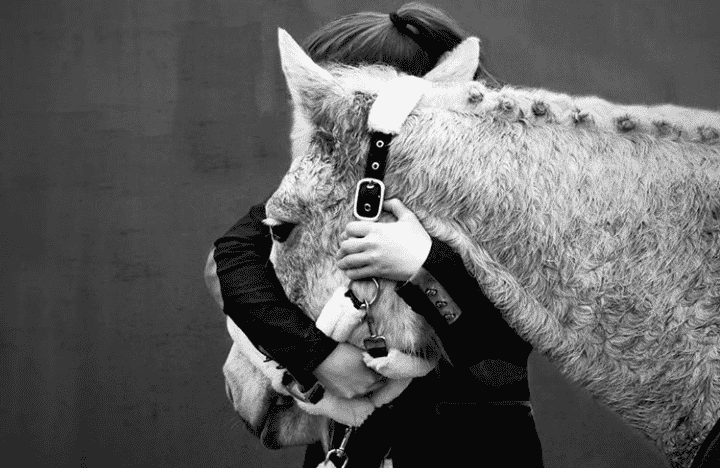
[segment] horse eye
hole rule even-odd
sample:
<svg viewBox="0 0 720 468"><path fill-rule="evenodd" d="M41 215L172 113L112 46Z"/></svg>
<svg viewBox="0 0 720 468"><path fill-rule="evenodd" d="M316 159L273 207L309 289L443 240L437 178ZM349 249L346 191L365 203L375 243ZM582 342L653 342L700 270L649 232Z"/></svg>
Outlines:
<svg viewBox="0 0 720 468"><path fill-rule="evenodd" d="M271 234L273 240L280 243L285 242L289 236L296 225L292 223L287 223L283 222L276 225L270 226L270 230Z"/></svg>

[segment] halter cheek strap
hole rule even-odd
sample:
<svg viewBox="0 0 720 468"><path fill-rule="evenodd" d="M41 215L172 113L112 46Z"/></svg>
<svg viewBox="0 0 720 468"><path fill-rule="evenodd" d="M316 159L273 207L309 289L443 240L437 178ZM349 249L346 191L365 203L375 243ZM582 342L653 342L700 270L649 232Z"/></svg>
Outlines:
<svg viewBox="0 0 720 468"><path fill-rule="evenodd" d="M375 132L371 134L371 142L365 172L364 178L359 181L356 187L354 210L354 215L357 219L367 221L377 221L381 215L384 198L385 188L383 180L387 163L388 146L393 137L392 135L379 132Z"/></svg>
<svg viewBox="0 0 720 468"><path fill-rule="evenodd" d="M364 177L357 183L353 210L355 218L366 221L377 221L381 215L385 192L384 179L387 164L388 146L394 135L398 134L403 124L431 84L419 78L408 76L403 76L395 79L386 85L379 93L368 115L368 127L371 133L371 139ZM382 360L384 356L389 356L384 337L375 335L371 329L371 336L364 341L364 345L373 362L388 365L398 358ZM325 461L319 467L323 468L327 467L346 468L348 461L348 457L345 448L353 429L348 427L339 447L328 452ZM385 386L391 392L378 397L383 401L377 401L381 406L396 397L409 383L409 378L404 381L395 381L395 385ZM344 295L350 299L356 309L365 308L366 314L373 301L360 301L349 287ZM379 294L378 281L373 279L377 288Z"/></svg>
<svg viewBox="0 0 720 468"><path fill-rule="evenodd" d="M381 213L384 200L385 188L383 181L387 164L388 146L394 135L399 133L400 129L407 118L431 85L428 81L412 76L401 76L388 83L379 93L368 115L368 126L371 133L371 141L365 171L364 178L359 181L356 187L354 210L354 215L357 219L365 221L377 221Z"/></svg>
<svg viewBox="0 0 720 468"><path fill-rule="evenodd" d="M393 135L380 132L373 132L371 135L371 145L367 160L364 177L381 180L384 178L387 162L388 146L393 137Z"/></svg>

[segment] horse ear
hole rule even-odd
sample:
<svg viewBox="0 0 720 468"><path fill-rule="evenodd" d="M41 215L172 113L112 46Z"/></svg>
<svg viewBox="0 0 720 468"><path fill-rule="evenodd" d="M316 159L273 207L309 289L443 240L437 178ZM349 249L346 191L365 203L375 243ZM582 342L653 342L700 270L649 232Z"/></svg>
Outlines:
<svg viewBox="0 0 720 468"><path fill-rule="evenodd" d="M309 108L312 100L316 100L326 90L334 84L334 80L328 71L319 66L308 56L291 36L283 28L278 28L278 39L281 64L294 104L305 109Z"/></svg>
<svg viewBox="0 0 720 468"><path fill-rule="evenodd" d="M432 70L426 74L423 78L429 81L438 82L451 82L472 81L479 65L480 45L480 40L476 37L469 37L461 43L443 60Z"/></svg>

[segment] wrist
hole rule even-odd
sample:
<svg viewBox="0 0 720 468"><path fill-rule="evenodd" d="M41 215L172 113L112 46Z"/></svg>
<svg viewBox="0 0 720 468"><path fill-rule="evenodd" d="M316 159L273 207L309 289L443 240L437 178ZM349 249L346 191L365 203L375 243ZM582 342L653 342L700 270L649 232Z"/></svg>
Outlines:
<svg viewBox="0 0 720 468"><path fill-rule="evenodd" d="M453 323L461 316L461 310L442 285L429 271L421 267L418 272L403 284L398 286L395 291L400 292L411 287L417 287L445 320L449 324Z"/></svg>
<svg viewBox="0 0 720 468"><path fill-rule="evenodd" d="M339 344L338 342L328 337L323 334L324 338L319 346L314 347L310 355L310 360L306 361L304 369L309 376L308 382L304 379L302 380L303 385L309 384L312 385L317 377L317 371L330 357L336 350Z"/></svg>
<svg viewBox="0 0 720 468"><path fill-rule="evenodd" d="M439 277L449 276L460 268L465 271L463 262L460 256L446 243L436 238L431 238L431 246L428 254L422 266L429 272Z"/></svg>
<svg viewBox="0 0 720 468"><path fill-rule="evenodd" d="M401 279L407 282L411 281L412 278L417 276L422 271L431 251L433 243L431 237L425 233L425 235L418 244L415 253L416 254L410 257L415 259L406 273L406 277Z"/></svg>

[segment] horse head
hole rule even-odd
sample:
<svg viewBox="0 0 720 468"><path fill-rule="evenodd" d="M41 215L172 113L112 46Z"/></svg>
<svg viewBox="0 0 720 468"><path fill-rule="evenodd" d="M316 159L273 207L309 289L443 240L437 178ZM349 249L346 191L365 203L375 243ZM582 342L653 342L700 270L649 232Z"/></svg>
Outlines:
<svg viewBox="0 0 720 468"><path fill-rule="evenodd" d="M419 101L443 102L446 107L476 86L470 81L478 66L479 42L476 38L467 39L433 70L422 78L408 77L387 66L368 66L361 69L336 65L323 68L311 61L288 34L280 29L279 34L282 67L288 83L294 110L291 165L280 186L266 204L267 224L283 234L274 238L271 260L289 298L314 318L318 316L324 305L338 287L349 287L350 280L335 266L341 231L353 217L353 197L356 184L363 176L372 131L396 132ZM372 306L372 314L379 327L377 332L387 337L389 347L435 360L439 357L439 344L431 327L394 293L395 282L380 280L378 298ZM363 299L375 295L374 284L368 281L356 281L351 285L357 297ZM359 328L349 341L359 345L368 333L367 328ZM391 167L396 156L391 142L389 158ZM399 192L390 182L387 193L392 196ZM379 222L391 221L392 216L384 213Z"/></svg>

